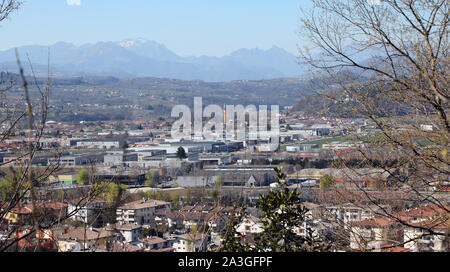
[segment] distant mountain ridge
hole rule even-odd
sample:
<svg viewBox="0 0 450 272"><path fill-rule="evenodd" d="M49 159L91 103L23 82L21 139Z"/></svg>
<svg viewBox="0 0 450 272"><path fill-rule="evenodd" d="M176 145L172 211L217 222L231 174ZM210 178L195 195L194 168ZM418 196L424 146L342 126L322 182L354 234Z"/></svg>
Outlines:
<svg viewBox="0 0 450 272"><path fill-rule="evenodd" d="M224 57L203 56L199 57L180 57L162 44L144 39L129 39L116 42L101 42L76 46L70 43L60 42L50 46L50 59L52 74L57 77L94 76L113 76L122 78L143 77L157 77L187 80L200 80L210 82L219 82L237 80L259 80L289 77L298 77L304 72L297 62L296 56L278 47L274 46L268 50L254 49L240 49ZM28 55L32 63L37 76L45 76L47 72L48 54L49 47L36 45L18 47L21 58L25 61ZM0 71L7 70L15 73L17 69L14 49L0 51ZM24 65L28 74L30 70Z"/></svg>

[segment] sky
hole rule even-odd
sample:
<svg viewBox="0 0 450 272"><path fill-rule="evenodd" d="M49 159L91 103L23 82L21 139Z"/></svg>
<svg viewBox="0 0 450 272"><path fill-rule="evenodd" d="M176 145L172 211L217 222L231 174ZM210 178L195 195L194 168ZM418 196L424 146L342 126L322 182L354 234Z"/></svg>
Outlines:
<svg viewBox="0 0 450 272"><path fill-rule="evenodd" d="M310 5L309 0L149 0L24 0L22 7L7 20L0 24L0 50L26 45L50 45L62 41L79 45L104 41L118 41L126 39L142 38L156 41L163 44L180 56L222 56L241 48L253 48L268 49L274 45L285 49L294 55L297 51L300 8Z"/></svg>

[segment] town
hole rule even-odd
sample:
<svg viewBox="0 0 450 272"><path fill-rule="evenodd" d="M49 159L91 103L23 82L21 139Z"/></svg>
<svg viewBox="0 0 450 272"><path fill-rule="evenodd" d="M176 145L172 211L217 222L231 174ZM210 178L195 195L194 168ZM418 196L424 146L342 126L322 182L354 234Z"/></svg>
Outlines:
<svg viewBox="0 0 450 272"><path fill-rule="evenodd" d="M57 224L41 231L38 238L46 250L64 252L81 251L104 252L179 252L212 251L220 249L229 221L233 216L244 215L237 228L243 240L252 243L252 237L263 229L257 204L260 196L277 189L274 167L280 167L287 175L286 180L290 189L302 191L301 197L308 212L304 224L295 230L298 235L313 235L317 237L331 237L336 246L335 250L414 251L447 251L449 241L430 235L408 243L408 239L418 235L417 230L400 225L394 220L383 217L381 210L389 210L411 224L431 224L436 233L446 232L446 223L434 224L446 212L437 206L424 204L410 209L416 200L412 192L399 186L387 171L377 165L395 158L396 153L355 140L354 134L363 139L380 134L378 128L365 119L331 119L308 116L289 107L280 112L280 127L279 144L275 151L264 149L265 142L256 140L230 141L205 141L192 134L190 139L172 140L170 122L161 118L155 120L122 122L119 129L116 122L90 122L70 123L47 121L39 146L39 150L30 165L45 177L38 185L39 205L34 207L27 199L8 211L2 222L1 238L6 242L28 234L27 226L32 226L33 208L45 212L44 221L56 220ZM29 142L26 132L18 132L1 146L2 172L4 181L1 188L3 209L8 208L8 178L28 165L27 157L24 153ZM449 184L435 184L430 187L417 189L449 203ZM36 242L35 237L31 236L12 245L9 250L33 248ZM336 161L343 158L356 164L363 162L354 172L336 165ZM360 157L358 150L370 149L374 156L369 162ZM106 186L106 191L96 195L92 191L100 184ZM422 130L433 130L433 126L424 124ZM326 178L331 176L332 182L327 185ZM393 246L395 241L404 246ZM245 211L240 204L247 205ZM372 204L375 199L380 205Z"/></svg>
<svg viewBox="0 0 450 272"><path fill-rule="evenodd" d="M362 260L363 264L387 264L394 253L438 252L432 257L449 253L450 215L450 138L448 0L390 0L168 1L0 0L0 206L0 253L31 252L138 253L146 259L141 264L159 264L182 271L254 268L270 272L282 263L301 268L308 262L320 269L323 264L361 269L334 253L385 253L381 254L348 254L356 257L390 255L385 259ZM110 254L83 254L96 256L89 263L130 265L141 261L99 261L97 256ZM406 264L416 265L416 260L403 262L396 258L392 261L404 270ZM319 261L303 258L298 253L318 256ZM51 265L40 258L30 265Z"/></svg>

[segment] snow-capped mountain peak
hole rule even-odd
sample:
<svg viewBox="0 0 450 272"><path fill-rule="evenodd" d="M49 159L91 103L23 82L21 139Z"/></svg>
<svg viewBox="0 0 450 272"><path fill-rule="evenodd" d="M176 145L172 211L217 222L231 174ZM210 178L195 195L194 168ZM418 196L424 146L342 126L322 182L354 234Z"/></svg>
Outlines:
<svg viewBox="0 0 450 272"><path fill-rule="evenodd" d="M143 44L149 42L148 40L140 38L136 39L128 39L121 41L120 41L116 43L122 47L127 48L138 45Z"/></svg>

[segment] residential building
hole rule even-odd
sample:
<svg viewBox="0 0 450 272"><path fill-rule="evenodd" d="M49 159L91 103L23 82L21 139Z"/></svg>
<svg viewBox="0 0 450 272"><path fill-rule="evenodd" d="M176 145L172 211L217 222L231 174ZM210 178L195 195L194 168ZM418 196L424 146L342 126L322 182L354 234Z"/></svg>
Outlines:
<svg viewBox="0 0 450 272"><path fill-rule="evenodd" d="M350 248L357 250L367 250L368 248L372 248L371 243L376 242L383 242L383 243L395 241L399 243L403 242L403 231L400 224L394 220L384 217L378 217L374 218L368 219L361 221L353 222L351 223L350 238Z"/></svg>
<svg viewBox="0 0 450 272"><path fill-rule="evenodd" d="M258 218L254 216L246 216L238 226L236 230L239 233L243 235L251 234L255 234L263 232L263 226L259 218Z"/></svg>
<svg viewBox="0 0 450 272"><path fill-rule="evenodd" d="M82 222L88 225L95 226L103 226L103 210L105 205L105 201L97 200L90 200L86 199L78 199L69 201L68 208L68 213L73 214L70 218L71 220Z"/></svg>
<svg viewBox="0 0 450 272"><path fill-rule="evenodd" d="M146 251L152 252L156 251L160 251L164 250L166 252L170 251L174 251L173 244L175 241L175 239L166 239L154 236L149 236L138 241L138 244L142 244Z"/></svg>
<svg viewBox="0 0 450 272"><path fill-rule="evenodd" d="M123 224L149 224L154 222L156 212L164 210L169 211L171 207L171 203L162 201L154 200L147 200L143 199L125 204L118 207L116 213L116 219L118 223Z"/></svg>
<svg viewBox="0 0 450 272"><path fill-rule="evenodd" d="M202 252L206 251L209 238L207 234L201 233L190 233L186 234L174 236L176 240L173 243L173 248L175 248L175 252Z"/></svg>
<svg viewBox="0 0 450 272"><path fill-rule="evenodd" d="M447 252L450 248L449 238L450 222L447 218L441 218L438 220L432 220L418 223L413 227L406 227L404 230L404 240L405 244L404 247L409 250L415 252L422 252L426 251L435 252ZM433 234L432 234L427 230L432 230Z"/></svg>
<svg viewBox="0 0 450 272"><path fill-rule="evenodd" d="M104 229L95 228L89 227L79 227L75 228L71 228L67 229L64 233L55 237L56 242L57 246L59 252L78 252L95 251L98 247L103 246L107 247L115 242L121 240L120 235L115 232Z"/></svg>
<svg viewBox="0 0 450 272"><path fill-rule="evenodd" d="M123 238L123 241L127 243L131 243L132 242L137 241L142 238L142 227L141 225L133 224L109 224L104 228L111 231L116 231L120 233Z"/></svg>

